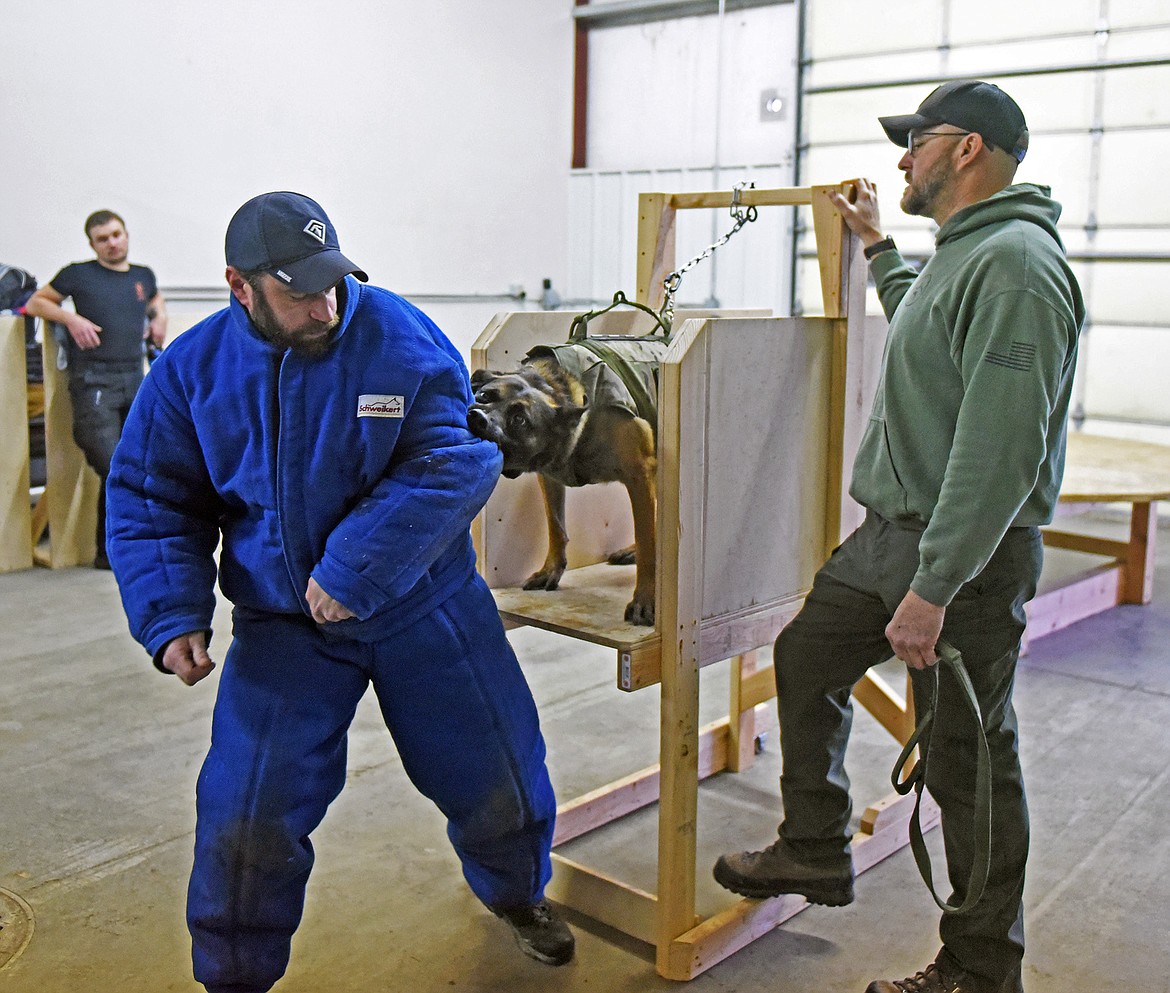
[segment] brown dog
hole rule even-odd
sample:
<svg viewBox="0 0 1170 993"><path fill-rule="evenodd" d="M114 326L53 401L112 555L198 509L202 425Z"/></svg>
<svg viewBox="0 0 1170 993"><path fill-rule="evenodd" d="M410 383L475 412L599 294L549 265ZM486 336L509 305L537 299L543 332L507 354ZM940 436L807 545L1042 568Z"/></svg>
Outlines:
<svg viewBox="0 0 1170 993"><path fill-rule="evenodd" d="M468 413L468 427L475 436L498 443L504 456L503 475L511 479L525 472L538 472L546 506L549 542L545 564L524 583L524 589L556 590L566 567L565 487L616 481L624 484L632 504L635 546L609 557L610 563L629 563L631 550L636 567L635 592L625 611L625 619L633 624L654 625L655 613L655 535L656 481L655 426L615 395L621 392L621 379L594 357L573 363L575 371L566 368L561 347L534 349L514 373L477 370L471 377L475 401Z"/></svg>

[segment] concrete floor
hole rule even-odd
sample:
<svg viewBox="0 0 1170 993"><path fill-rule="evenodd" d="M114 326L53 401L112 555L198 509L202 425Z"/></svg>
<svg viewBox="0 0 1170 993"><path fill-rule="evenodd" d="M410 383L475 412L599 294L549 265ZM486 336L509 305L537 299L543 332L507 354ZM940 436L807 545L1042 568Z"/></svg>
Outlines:
<svg viewBox="0 0 1170 993"><path fill-rule="evenodd" d="M0 971L2 993L195 993L182 910L192 842L194 782L205 750L216 676L191 689L158 674L128 637L111 574L76 569L0 575L0 888L18 894L33 910L36 928L26 950ZM1033 851L1026 895L1029 945L1025 976L1029 993L1089 990L1170 993L1170 535L1163 529L1155 601L1148 607L1122 607L1036 642L1020 669L1017 696L1033 823ZM290 969L278 993L371 993L375 991L649 991L681 988L655 975L652 949L575 917L578 958L564 969L551 969L520 956L503 925L481 909L465 887L438 815L408 784L370 696L365 698L352 732L349 784L315 837L318 860ZM874 977L899 978L924 966L936 952L936 912L905 849L859 878L857 903L844 909L811 908L685 986L696 993L719 991L857 991ZM530 629L511 633L540 705L557 792L566 799L654 761L658 698L652 689L628 697L615 691L613 655ZM778 817L778 752L773 734L754 768L739 776L722 775L702 786L700 804L700 911L709 912L727 901L706 868L721 850L769 843ZM654 888L655 819L652 808L569 845L573 857L649 890ZM849 764L858 809L884 795L897 746L865 713L858 713ZM704 671L704 720L715 717L726 695L726 669L716 666ZM230 626L224 610L213 649L221 660ZM13 938L14 918L0 917L0 953Z"/></svg>

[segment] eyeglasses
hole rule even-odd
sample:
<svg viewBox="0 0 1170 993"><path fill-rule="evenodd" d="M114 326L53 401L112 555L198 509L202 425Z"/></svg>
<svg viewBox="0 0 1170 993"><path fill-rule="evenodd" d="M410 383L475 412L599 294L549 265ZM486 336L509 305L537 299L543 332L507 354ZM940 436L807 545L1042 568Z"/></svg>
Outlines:
<svg viewBox="0 0 1170 993"><path fill-rule="evenodd" d="M919 152L924 144L931 138L937 136L964 137L972 132L948 132L926 131L910 136L908 146L908 152L911 157L916 156Z"/></svg>

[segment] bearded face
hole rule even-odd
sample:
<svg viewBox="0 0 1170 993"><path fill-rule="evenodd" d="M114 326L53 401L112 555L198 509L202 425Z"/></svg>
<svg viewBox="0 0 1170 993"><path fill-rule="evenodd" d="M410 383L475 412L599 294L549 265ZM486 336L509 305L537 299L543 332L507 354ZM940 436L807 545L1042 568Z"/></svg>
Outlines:
<svg viewBox="0 0 1170 993"><path fill-rule="evenodd" d="M912 171L910 179L902 197L901 206L905 213L915 216L933 217L941 193L954 177L954 167L949 155L941 155L931 163L920 173L916 174Z"/></svg>
<svg viewBox="0 0 1170 993"><path fill-rule="evenodd" d="M274 294L271 287L259 283L253 286L250 313L253 323L264 338L274 344L291 350L304 357L314 358L324 354L331 346L340 323L336 305L336 288L332 288L325 293L307 296L288 293L279 287ZM331 313L331 318L325 321L320 320L309 311ZM324 312L319 302L322 297L327 307Z"/></svg>

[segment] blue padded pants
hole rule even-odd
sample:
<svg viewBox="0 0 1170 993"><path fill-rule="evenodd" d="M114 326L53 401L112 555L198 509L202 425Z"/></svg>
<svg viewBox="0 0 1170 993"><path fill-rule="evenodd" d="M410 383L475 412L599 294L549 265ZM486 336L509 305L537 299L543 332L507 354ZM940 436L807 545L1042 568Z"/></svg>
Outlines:
<svg viewBox="0 0 1170 993"><path fill-rule="evenodd" d="M500 623L493 597L476 574L449 601L406 629L374 644L332 637L308 619L235 610L234 639L223 665L213 719L212 742L198 781L195 856L187 903L195 978L212 993L262 993L273 986L287 968L292 936L302 917L306 884L315 858L309 836L343 787L346 770L346 737L360 699L371 682L409 778L448 818L448 832L472 891L489 908L528 905L540 899L551 873L550 852L556 805L545 764L545 749L532 696Z"/></svg>

